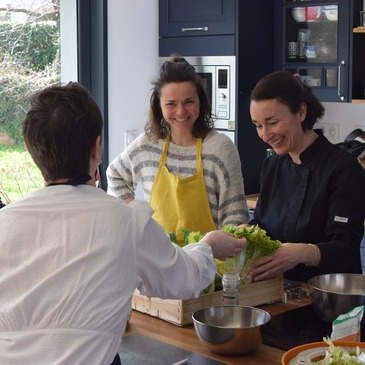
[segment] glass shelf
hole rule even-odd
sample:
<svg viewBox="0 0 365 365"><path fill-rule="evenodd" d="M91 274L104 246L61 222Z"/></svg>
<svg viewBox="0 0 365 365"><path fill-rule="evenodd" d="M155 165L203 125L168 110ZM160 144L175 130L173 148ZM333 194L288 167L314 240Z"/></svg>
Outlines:
<svg viewBox="0 0 365 365"><path fill-rule="evenodd" d="M338 25L337 17L338 5L324 5L322 6L315 6L287 7L285 17L286 17L285 40L287 45L286 54L286 62L313 63L337 63ZM297 45L296 49L293 45L294 41Z"/></svg>
<svg viewBox="0 0 365 365"><path fill-rule="evenodd" d="M303 1L299 2L293 2L293 6L287 6L285 9L285 27L284 36L286 47L284 51L284 69L294 73L298 73L305 84L314 88L337 88L338 41L338 5L332 4L317 6L303 6Z"/></svg>
<svg viewBox="0 0 365 365"><path fill-rule="evenodd" d="M363 82L365 78L365 59L363 35L365 31L365 26L361 26L360 21L363 4L363 0L274 0L277 6L276 15L278 20L276 41L278 46L275 52L275 68L280 69L285 69L300 75L305 83L311 86L315 95L322 101L339 102L349 102L353 99L361 99L363 95Z"/></svg>

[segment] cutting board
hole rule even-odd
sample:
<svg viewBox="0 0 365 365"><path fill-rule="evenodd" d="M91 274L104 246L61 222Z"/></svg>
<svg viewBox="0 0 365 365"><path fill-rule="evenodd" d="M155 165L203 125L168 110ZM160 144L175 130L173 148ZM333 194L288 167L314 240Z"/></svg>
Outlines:
<svg viewBox="0 0 365 365"><path fill-rule="evenodd" d="M170 365L183 359L188 358L190 359L184 365L224 365L226 364L209 358L157 340L140 334L133 334L128 336L124 336L122 340L122 344L118 352L121 359L122 365Z"/></svg>

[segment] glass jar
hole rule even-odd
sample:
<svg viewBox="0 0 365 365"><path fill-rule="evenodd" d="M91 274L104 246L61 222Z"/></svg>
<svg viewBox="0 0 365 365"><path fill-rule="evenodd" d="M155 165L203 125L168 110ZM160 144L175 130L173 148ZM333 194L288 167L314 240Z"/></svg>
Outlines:
<svg viewBox="0 0 365 365"><path fill-rule="evenodd" d="M223 292L223 305L239 305L239 291L240 279L240 275L235 273L224 273L222 278Z"/></svg>

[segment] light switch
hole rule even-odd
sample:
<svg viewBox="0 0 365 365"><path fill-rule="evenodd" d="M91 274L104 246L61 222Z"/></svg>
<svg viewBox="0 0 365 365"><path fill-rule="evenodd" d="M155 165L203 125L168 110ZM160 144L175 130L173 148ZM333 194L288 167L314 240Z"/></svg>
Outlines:
<svg viewBox="0 0 365 365"><path fill-rule="evenodd" d="M138 131L136 130L131 130L129 131L125 131L125 147L126 147L138 137Z"/></svg>

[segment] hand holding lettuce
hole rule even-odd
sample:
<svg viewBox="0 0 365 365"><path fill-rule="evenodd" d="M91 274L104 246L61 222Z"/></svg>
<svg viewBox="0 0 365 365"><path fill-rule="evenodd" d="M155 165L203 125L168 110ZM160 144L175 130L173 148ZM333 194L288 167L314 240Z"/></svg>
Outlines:
<svg viewBox="0 0 365 365"><path fill-rule="evenodd" d="M252 281L250 274L252 263L256 260L267 255L273 255L276 249L281 246L281 242L277 240L273 240L267 235L265 230L256 225L254 226L242 226L226 225L221 230L232 235L236 238L241 238L245 237L247 240L246 254L238 253L234 258L223 261L215 259L220 276L225 272L232 272L232 270L243 267L240 272L241 282L246 284ZM183 230L184 244L186 244L198 242L205 236L202 232ZM173 239L173 234L169 234L172 241Z"/></svg>
<svg viewBox="0 0 365 365"><path fill-rule="evenodd" d="M222 228L223 231L230 233L234 235L234 237L240 238L245 237L247 240L247 245L244 263L240 276L243 283L250 283L252 280L250 273L253 262L262 257L265 256L274 254L275 250L281 246L281 242L277 240L272 240L267 234L265 230L261 228L257 225L253 226L240 226L236 227L231 225L229 225Z"/></svg>

